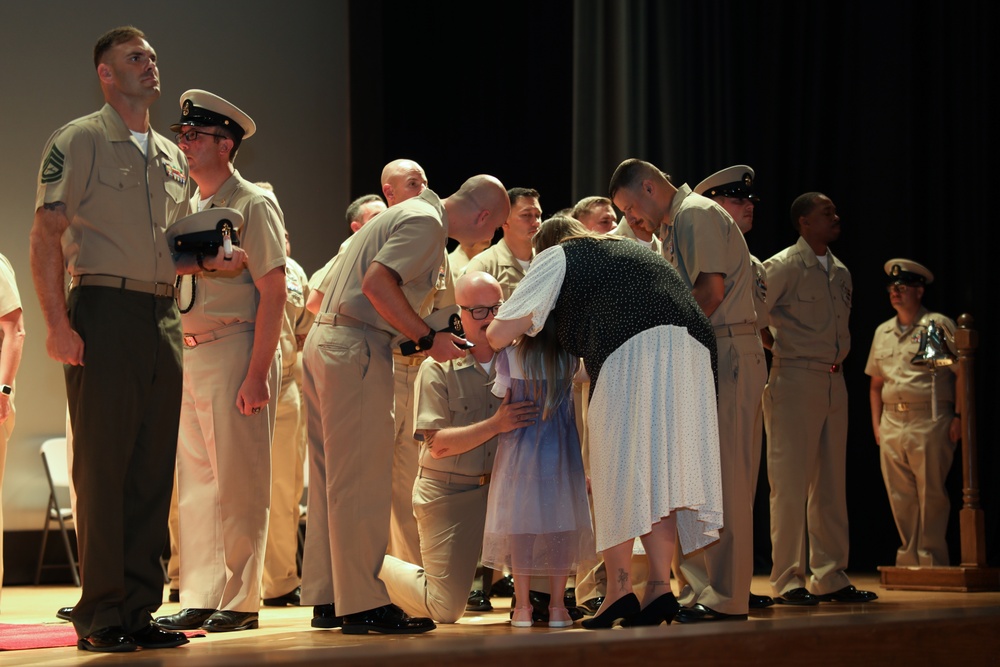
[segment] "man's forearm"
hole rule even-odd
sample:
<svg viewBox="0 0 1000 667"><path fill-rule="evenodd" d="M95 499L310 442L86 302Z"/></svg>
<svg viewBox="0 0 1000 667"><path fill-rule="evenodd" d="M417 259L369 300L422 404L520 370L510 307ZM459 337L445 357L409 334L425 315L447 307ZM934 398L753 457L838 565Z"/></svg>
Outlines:
<svg viewBox="0 0 1000 667"><path fill-rule="evenodd" d="M61 237L68 225L62 204L53 204L39 209L36 213L30 235L30 247L29 254L32 275L46 325L49 331L63 327L69 327L65 291L65 272L61 241Z"/></svg>
<svg viewBox="0 0 1000 667"><path fill-rule="evenodd" d="M468 452L483 444L499 433L495 425L495 421L492 417L486 420L467 426L445 428L434 432L425 432L425 439L433 458L438 459Z"/></svg>
<svg viewBox="0 0 1000 667"><path fill-rule="evenodd" d="M398 331L412 340L417 340L428 333L429 327L412 308L401 289L395 273L379 263L372 263L364 277L362 285L362 292L369 300L379 315Z"/></svg>

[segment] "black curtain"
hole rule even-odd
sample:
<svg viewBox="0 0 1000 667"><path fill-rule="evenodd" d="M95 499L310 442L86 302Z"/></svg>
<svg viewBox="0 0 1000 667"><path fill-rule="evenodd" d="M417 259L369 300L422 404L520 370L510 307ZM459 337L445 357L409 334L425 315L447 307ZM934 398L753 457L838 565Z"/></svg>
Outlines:
<svg viewBox="0 0 1000 667"><path fill-rule="evenodd" d="M377 191L380 169L390 159L409 156L425 166L432 189L445 196L475 172L495 173L507 186L537 187L546 215L592 194L605 194L612 169L625 157L645 157L690 186L722 167L745 162L755 168L761 201L747 244L762 260L796 241L787 210L796 195L813 189L827 193L839 207L844 232L833 250L853 273L852 351L846 365L850 410L848 491L853 570L892 563L898 540L887 502L871 431L867 376L863 372L875 326L893 315L884 288L883 262L894 256L910 257L929 266L938 277L925 296L927 306L955 317L964 311L974 316L981 340L978 363L980 475L992 563L1000 562L996 537L1000 508L993 482L1000 471L1000 457L995 453L991 379L1000 374L989 281L997 235L992 217L996 147L991 96L998 61L994 28L999 11L992 2L913 3L900 0L828 2L685 0L512 0L502 3L427 2L416 11L398 2L350 2L352 195ZM756 515L758 572L769 567L766 471L758 491ZM958 455L949 482L954 504L948 540L957 560L961 462Z"/></svg>

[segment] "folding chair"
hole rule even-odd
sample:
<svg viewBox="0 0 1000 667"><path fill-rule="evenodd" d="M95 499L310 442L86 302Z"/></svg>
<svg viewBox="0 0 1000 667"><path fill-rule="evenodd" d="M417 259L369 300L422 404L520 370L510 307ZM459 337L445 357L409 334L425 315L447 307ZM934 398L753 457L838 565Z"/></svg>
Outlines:
<svg viewBox="0 0 1000 667"><path fill-rule="evenodd" d="M39 584L42 569L70 567L76 587L81 585L78 567L73 551L68 530L73 527L73 510L60 504L60 497L68 499L69 491L69 473L67 459L67 442L65 437L46 439L39 448L50 490L50 494L34 583ZM68 564L43 564L49 531L54 522L59 526L67 556Z"/></svg>

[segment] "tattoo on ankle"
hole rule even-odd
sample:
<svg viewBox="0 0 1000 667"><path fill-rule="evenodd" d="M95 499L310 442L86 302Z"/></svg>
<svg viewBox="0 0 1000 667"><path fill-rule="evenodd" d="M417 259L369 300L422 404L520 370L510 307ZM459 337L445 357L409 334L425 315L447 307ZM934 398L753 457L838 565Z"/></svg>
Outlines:
<svg viewBox="0 0 1000 667"><path fill-rule="evenodd" d="M630 579L630 573L623 569L619 569L619 574L618 572L617 578L621 592L627 592Z"/></svg>
<svg viewBox="0 0 1000 667"><path fill-rule="evenodd" d="M670 585L669 581L656 580L658 581L647 581L647 588L654 590L658 587L665 587L669 589Z"/></svg>

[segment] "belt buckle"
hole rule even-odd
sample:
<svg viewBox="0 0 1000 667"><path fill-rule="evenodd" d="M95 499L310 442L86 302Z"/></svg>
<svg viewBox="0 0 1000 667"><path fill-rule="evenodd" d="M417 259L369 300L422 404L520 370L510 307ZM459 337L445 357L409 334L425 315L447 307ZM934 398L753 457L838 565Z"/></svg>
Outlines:
<svg viewBox="0 0 1000 667"><path fill-rule="evenodd" d="M909 404L905 402L899 402L901 403L897 403L897 412L908 412L909 410Z"/></svg>
<svg viewBox="0 0 1000 667"><path fill-rule="evenodd" d="M192 348L197 347L198 343L194 335L184 335L183 338L186 347Z"/></svg>
<svg viewBox="0 0 1000 667"><path fill-rule="evenodd" d="M479 486L482 486L490 482L491 474L484 474L479 476Z"/></svg>

